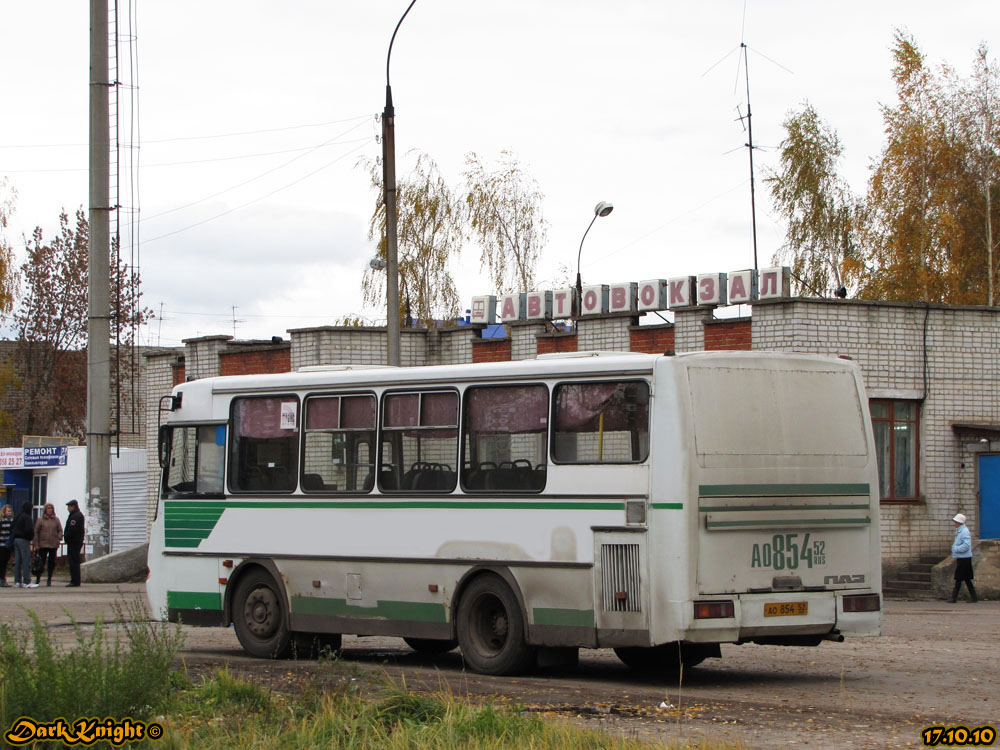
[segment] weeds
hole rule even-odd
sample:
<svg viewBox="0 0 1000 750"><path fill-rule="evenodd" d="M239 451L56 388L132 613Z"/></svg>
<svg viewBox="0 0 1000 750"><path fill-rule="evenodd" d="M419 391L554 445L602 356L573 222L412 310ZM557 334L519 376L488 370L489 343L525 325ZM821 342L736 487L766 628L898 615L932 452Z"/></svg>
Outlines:
<svg viewBox="0 0 1000 750"><path fill-rule="evenodd" d="M170 688L170 668L183 640L180 630L163 623L150 623L139 602L127 607L115 606L116 619L110 628L98 620L90 633L71 619L77 642L70 648L57 644L33 611L27 611L32 627L27 631L0 624L0 726L7 728L20 716L29 716L42 722L64 717L72 720L79 717L146 717L163 705Z"/></svg>

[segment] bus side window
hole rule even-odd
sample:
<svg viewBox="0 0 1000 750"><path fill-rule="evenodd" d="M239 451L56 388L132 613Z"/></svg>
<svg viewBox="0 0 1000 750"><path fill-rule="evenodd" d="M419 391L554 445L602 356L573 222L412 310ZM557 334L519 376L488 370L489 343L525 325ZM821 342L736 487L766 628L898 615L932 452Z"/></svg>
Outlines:
<svg viewBox="0 0 1000 750"><path fill-rule="evenodd" d="M462 486L466 492L538 492L545 488L546 442L548 415L548 389L543 385L515 385L490 387L471 387L465 391L464 401Z"/></svg>
<svg viewBox="0 0 1000 750"><path fill-rule="evenodd" d="M649 437L649 385L644 381L620 381L616 382L568 383L557 385L554 391L554 417L552 445L553 460L558 463L598 464L603 463L636 463L644 461L648 457Z"/></svg>
<svg viewBox="0 0 1000 750"><path fill-rule="evenodd" d="M297 487L298 446L298 399L294 396L237 398L233 400L231 410L232 433L230 441L230 491L235 492L291 492Z"/></svg>
<svg viewBox="0 0 1000 750"><path fill-rule="evenodd" d="M383 402L381 439L382 447L379 487L381 491L401 491L449 493L455 489L457 481L456 471L458 450L458 393L452 390L386 394Z"/></svg>
<svg viewBox="0 0 1000 750"><path fill-rule="evenodd" d="M369 492L373 484L374 468L371 447L375 439L376 399L372 394L313 396L306 400L305 431L302 488L303 492Z"/></svg>

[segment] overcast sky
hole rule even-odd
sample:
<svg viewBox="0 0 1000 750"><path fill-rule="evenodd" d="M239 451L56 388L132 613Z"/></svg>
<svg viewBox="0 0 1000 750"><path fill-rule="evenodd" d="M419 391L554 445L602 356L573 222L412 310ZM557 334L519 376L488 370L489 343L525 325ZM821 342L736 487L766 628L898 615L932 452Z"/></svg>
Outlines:
<svg viewBox="0 0 1000 750"><path fill-rule="evenodd" d="M584 283L609 283L753 267L748 156L737 108L746 113L746 90L737 55L741 39L748 45L757 185L758 254L764 267L782 243L783 228L773 219L762 178L776 163L784 116L808 99L837 130L846 149L844 175L862 192L882 138L881 104L894 103L891 51L894 28L908 29L933 64L947 61L967 74L978 43L1000 38L1000 6L993 0L944 3L925 0L832 3L756 0L670 1L512 0L494 3L455 0L418 0L396 36L391 69L400 175L412 164L411 150L427 152L457 187L468 151L492 162L504 148L513 152L540 184L550 230L538 267L539 289L561 284L560 264L575 272L576 252L597 201L611 201L615 212L592 227L582 252ZM375 199L358 159L378 157L387 45L408 0L261 2L257 0L131 0L134 56L124 43L119 79L138 85L120 90L123 108L137 96L136 117L127 117L119 139L139 146L123 152L122 225L136 226L145 303L158 315L141 335L143 344L178 345L183 338L234 331L239 338L286 335L287 329L327 324L349 313L384 323L385 309L363 309L359 283L376 244L366 236ZM0 64L4 73L4 111L0 121L0 169L19 193L7 237L18 249L36 224L52 236L62 207L71 212L87 202L88 4L85 0L5 0L0 11ZM462 301L494 291L479 269L478 250L470 245L456 270ZM129 0L121 0L123 38L129 34Z"/></svg>

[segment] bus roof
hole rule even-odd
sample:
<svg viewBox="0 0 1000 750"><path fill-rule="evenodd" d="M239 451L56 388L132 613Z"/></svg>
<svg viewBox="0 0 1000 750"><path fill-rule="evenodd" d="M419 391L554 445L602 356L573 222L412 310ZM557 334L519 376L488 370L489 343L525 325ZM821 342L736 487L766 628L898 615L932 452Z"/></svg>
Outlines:
<svg viewBox="0 0 1000 750"><path fill-rule="evenodd" d="M419 385L435 383L517 380L528 378L599 377L634 376L651 373L655 362L666 355L627 352L576 352L564 354L542 355L537 358L513 361L406 367L359 365L312 366L286 373L227 376L200 379L177 386L183 390L209 390L214 393L239 393L338 387ZM828 366L837 359L825 355L795 354L772 352L721 351L684 353L669 357L679 363L691 364L699 360L727 360L732 362L765 359L822 361Z"/></svg>

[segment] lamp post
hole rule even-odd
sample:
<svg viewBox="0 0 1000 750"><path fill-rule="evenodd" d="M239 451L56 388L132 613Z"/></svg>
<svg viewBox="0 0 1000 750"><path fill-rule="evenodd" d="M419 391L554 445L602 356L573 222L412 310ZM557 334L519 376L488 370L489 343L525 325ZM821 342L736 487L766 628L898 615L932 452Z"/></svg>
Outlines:
<svg viewBox="0 0 1000 750"><path fill-rule="evenodd" d="M398 22L391 39L387 54L386 71L386 98L382 121L383 129L383 183L386 220L387 322L387 363L391 366L400 366L400 336L397 237L397 219L394 132L394 114L389 77L389 69L392 47L397 33L403 21L417 0L412 0Z"/></svg>
<svg viewBox="0 0 1000 750"><path fill-rule="evenodd" d="M607 217L613 210L613 204L605 201L601 201L594 207L594 216L589 224L581 240L580 247L578 253L576 283L576 311L578 316L582 310L582 286L580 270L580 263L582 252L583 243L592 226L598 217Z"/></svg>

